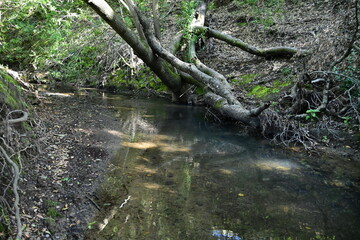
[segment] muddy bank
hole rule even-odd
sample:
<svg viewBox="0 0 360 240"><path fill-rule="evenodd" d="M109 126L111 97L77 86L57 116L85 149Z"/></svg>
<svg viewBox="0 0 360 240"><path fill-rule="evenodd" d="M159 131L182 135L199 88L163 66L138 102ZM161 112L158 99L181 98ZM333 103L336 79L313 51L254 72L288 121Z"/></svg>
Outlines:
<svg viewBox="0 0 360 240"><path fill-rule="evenodd" d="M23 224L25 224L24 235L25 239L80 239L83 232L94 213L98 210L95 202L96 197L93 193L97 187L112 153L118 146L120 139L114 132L118 127L111 108L107 106L105 101L102 102L98 92L93 97L61 93L51 94L41 93L42 104L36 109L43 122L44 134L39 143L42 149L42 153L24 164L23 181L21 185L22 193Z"/></svg>

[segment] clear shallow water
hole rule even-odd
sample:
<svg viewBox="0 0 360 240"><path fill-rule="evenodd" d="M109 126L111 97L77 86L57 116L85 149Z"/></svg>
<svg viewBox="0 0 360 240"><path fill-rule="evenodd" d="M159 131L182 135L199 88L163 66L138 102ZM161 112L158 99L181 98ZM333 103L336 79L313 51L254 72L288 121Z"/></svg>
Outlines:
<svg viewBox="0 0 360 240"><path fill-rule="evenodd" d="M207 123L204 119L204 110L200 108L174 105L161 100L133 99L122 96L109 96L105 101L116 109L119 122L119 131L109 132L122 137L121 145L110 164L102 185L98 192L100 206L104 208L91 223L86 239L261 239L334 239L360 239L360 194L340 184L337 188L333 183L337 179L329 179L301 164L301 159L288 156L273 149L260 140L238 134L234 126L220 126Z"/></svg>

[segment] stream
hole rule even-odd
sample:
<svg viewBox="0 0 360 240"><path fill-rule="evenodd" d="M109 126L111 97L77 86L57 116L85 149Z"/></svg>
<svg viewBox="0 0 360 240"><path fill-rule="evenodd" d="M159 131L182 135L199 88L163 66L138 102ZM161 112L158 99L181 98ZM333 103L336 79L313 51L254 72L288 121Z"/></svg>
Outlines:
<svg viewBox="0 0 360 240"><path fill-rule="evenodd" d="M107 95L101 99L108 105L115 108L120 130L110 132L122 138L121 145L110 162L102 184L97 192L97 203L102 209L88 225L85 239L155 239L184 240L207 239L211 240L228 239L238 240L251 239L360 239L360 193L339 180L328 177L314 170L304 162L303 156L286 153L269 145L266 141L242 134L237 126L211 123L205 120L208 113L204 108L171 104L166 100L139 98L115 95Z"/></svg>

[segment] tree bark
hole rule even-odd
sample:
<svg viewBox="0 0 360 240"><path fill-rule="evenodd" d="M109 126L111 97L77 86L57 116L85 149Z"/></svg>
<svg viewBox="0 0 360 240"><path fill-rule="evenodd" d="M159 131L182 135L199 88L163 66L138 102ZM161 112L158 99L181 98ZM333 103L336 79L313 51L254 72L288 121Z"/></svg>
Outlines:
<svg viewBox="0 0 360 240"><path fill-rule="evenodd" d="M182 83L179 75L160 58L158 58L146 44L142 41L132 32L128 29L126 25L122 20L120 16L108 5L106 1L102 0L83 0L92 8L131 46L134 50L135 54L145 62L154 72L170 90L176 94L180 95L182 88Z"/></svg>
<svg viewBox="0 0 360 240"><path fill-rule="evenodd" d="M154 25L155 35L160 41L161 38L160 24L159 15L159 9L158 0L153 0L153 21Z"/></svg>

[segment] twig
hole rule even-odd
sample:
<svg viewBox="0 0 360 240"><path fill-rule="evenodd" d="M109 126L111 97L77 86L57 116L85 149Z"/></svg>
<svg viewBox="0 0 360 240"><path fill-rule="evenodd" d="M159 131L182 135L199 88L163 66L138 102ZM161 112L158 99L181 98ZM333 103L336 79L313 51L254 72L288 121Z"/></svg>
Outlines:
<svg viewBox="0 0 360 240"><path fill-rule="evenodd" d="M353 47L356 51L360 52L360 47L358 46L357 46L354 42Z"/></svg>
<svg viewBox="0 0 360 240"><path fill-rule="evenodd" d="M317 78L319 79L312 80L311 83L314 84L315 83L327 81L323 78Z"/></svg>
<svg viewBox="0 0 360 240"><path fill-rule="evenodd" d="M182 93L179 97L180 98L184 95L191 90L195 88L194 84L193 86L192 84L186 91Z"/></svg>
<svg viewBox="0 0 360 240"><path fill-rule="evenodd" d="M85 197L100 211L101 211L101 209L97 203L91 198L87 195Z"/></svg>
<svg viewBox="0 0 360 240"><path fill-rule="evenodd" d="M205 119L207 119L208 112L209 113L214 117L214 119L215 117L218 122L222 122L220 118L216 116L217 115L212 112L210 107L206 109L208 110L207 111L205 115Z"/></svg>
<svg viewBox="0 0 360 240"><path fill-rule="evenodd" d="M131 195L129 195L120 206L119 208L121 208L125 206L125 203L126 205L131 198Z"/></svg>
<svg viewBox="0 0 360 240"><path fill-rule="evenodd" d="M351 80L358 81L360 80L358 79L356 79L348 76L344 74L339 73L331 71L314 71L311 73L317 73L328 74L340 76L344 77Z"/></svg>

